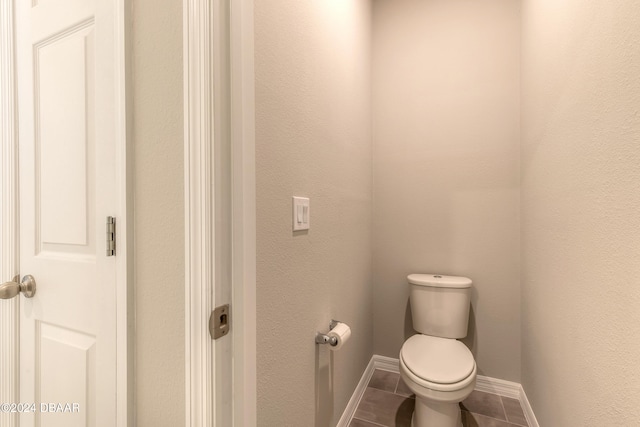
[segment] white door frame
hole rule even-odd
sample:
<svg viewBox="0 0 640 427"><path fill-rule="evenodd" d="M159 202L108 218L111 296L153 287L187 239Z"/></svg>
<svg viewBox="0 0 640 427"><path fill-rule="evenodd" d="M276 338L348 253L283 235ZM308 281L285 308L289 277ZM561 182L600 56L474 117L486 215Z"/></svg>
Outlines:
<svg viewBox="0 0 640 427"><path fill-rule="evenodd" d="M133 384L134 379L133 364L133 308L133 289L129 284L133 283L133 234L128 227L132 222L132 175L133 159L130 141L131 112L130 91L126 90L130 82L129 57L130 0L117 0L116 5L117 14L116 33L117 50L114 71L117 88L117 125L116 158L117 204L114 208L117 219L117 258L116 262L117 298L117 427L133 426ZM1 2L0 9L0 123L1 127L0 150L0 190L0 283L8 280L18 273L19 266L18 209L18 126L16 90L15 0ZM17 350L12 352L3 351L0 357L0 374L3 379L0 389L0 402L19 402L18 351L19 345L18 298L0 302L0 347ZM16 414L0 419L0 425L11 427L18 426L18 418Z"/></svg>
<svg viewBox="0 0 640 427"><path fill-rule="evenodd" d="M115 53L114 75L118 91L116 110L117 123L116 136L116 177L117 205L115 209L117 217L117 244L116 265L117 300L117 427L135 427L134 387L135 383L135 301L134 294L135 273L134 250L134 193L133 178L134 174L133 125L132 72L131 47L132 9L132 0L116 0L116 8L115 38L117 49Z"/></svg>
<svg viewBox="0 0 640 427"><path fill-rule="evenodd" d="M233 302L235 306L234 364L234 427L255 427L257 423L257 409L256 292L256 218L255 111L254 38L254 0L231 0L230 50L231 62L231 127L233 170L233 210L234 222L233 239L234 243L233 260Z"/></svg>
<svg viewBox="0 0 640 427"><path fill-rule="evenodd" d="M17 105L16 101L14 15L13 1L3 1L0 5L0 192L0 284L19 274L18 208L18 172ZM19 402L18 351L2 351L0 355L0 403ZM19 299L0 300L0 347L4 349L18 349L19 340ZM19 424L17 414L0 413L0 426L15 427Z"/></svg>
<svg viewBox="0 0 640 427"><path fill-rule="evenodd" d="M214 28L210 0L184 0L184 104L185 126L185 261L186 379L186 427L211 427L215 409L212 365L213 343L209 336L208 326L215 275L213 212L213 108L214 102L213 39L221 29ZM230 103L232 159L232 190L233 282L232 286L233 394L231 401L234 427L252 427L256 425L256 323L255 144L254 139L253 0L232 0L230 4L230 58L231 78Z"/></svg>

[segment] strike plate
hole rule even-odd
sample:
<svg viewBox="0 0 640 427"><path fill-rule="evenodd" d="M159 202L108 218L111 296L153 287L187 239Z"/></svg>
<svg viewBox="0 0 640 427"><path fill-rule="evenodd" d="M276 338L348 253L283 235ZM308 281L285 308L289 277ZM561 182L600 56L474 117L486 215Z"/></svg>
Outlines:
<svg viewBox="0 0 640 427"><path fill-rule="evenodd" d="M228 334L230 326L230 317L229 304L225 304L214 309L209 320L209 329L211 337L215 340Z"/></svg>

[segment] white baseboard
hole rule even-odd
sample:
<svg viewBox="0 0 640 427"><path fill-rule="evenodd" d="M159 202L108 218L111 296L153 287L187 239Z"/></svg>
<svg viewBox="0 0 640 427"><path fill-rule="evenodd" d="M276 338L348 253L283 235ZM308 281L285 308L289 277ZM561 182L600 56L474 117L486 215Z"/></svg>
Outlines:
<svg viewBox="0 0 640 427"><path fill-rule="evenodd" d="M374 370L379 369L395 373L399 373L399 360L397 359L387 357L378 355L373 355L371 360L374 366Z"/></svg>
<svg viewBox="0 0 640 427"><path fill-rule="evenodd" d="M485 376L477 375L475 390L498 395L515 399L520 399L521 384L517 383Z"/></svg>
<svg viewBox="0 0 640 427"><path fill-rule="evenodd" d="M341 417L336 426L337 427L347 427L350 422L365 391L371 377L376 369L374 359L376 356L374 355L366 367L364 372Z"/></svg>
<svg viewBox="0 0 640 427"><path fill-rule="evenodd" d="M530 427L539 427L539 425L521 384L485 376L478 375L477 377L475 390L490 393L519 400L521 404L526 419ZM367 385L375 370L378 369L399 373L399 360L379 355L373 355L358 384L345 410L336 427L347 427L352 418L365 391Z"/></svg>
<svg viewBox="0 0 640 427"><path fill-rule="evenodd" d="M534 414L533 410L522 386L520 386L520 393L518 398L520 402L526 419L529 427L539 427L539 424Z"/></svg>
<svg viewBox="0 0 640 427"><path fill-rule="evenodd" d="M511 398L519 400L529 427L539 427L539 425L527 397L521 384L504 380L478 375L477 377L475 390L489 393Z"/></svg>

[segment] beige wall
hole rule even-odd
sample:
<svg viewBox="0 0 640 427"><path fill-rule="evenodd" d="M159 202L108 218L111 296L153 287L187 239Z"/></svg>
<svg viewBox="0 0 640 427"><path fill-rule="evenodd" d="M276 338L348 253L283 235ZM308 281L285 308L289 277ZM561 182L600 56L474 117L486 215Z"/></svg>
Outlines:
<svg viewBox="0 0 640 427"><path fill-rule="evenodd" d="M638 360L640 248L640 143L640 50L640 7L634 2L523 0L523 141L521 158L518 145L518 2L507 0L374 1L373 83L369 79L370 11L366 0L303 2L281 0L256 3L256 39L258 230L258 425L335 425L372 353L396 357L404 339L411 334L406 274L419 271L466 275L474 279L473 319L467 344L473 348L482 374L516 381L520 380L519 175L522 160L522 382L541 425L632 425L638 418ZM136 406L138 426L179 426L184 424L184 303L183 280L183 175L182 152L182 2L174 0L133 2L136 288ZM335 316L353 327L353 339L337 354L313 345L313 335ZM291 195L311 196L312 227L309 233L291 233ZM370 82L374 84L374 171L371 151Z"/></svg>
<svg viewBox="0 0 640 427"><path fill-rule="evenodd" d="M175 427L184 425L185 404L184 375L184 240L182 62L182 0L135 0L133 4L133 30L132 39L133 61L133 85L135 181L135 258L136 266L135 295L136 301L135 382L137 427Z"/></svg>
<svg viewBox="0 0 640 427"><path fill-rule="evenodd" d="M481 375L516 381L520 380L519 203L519 3L512 0L398 0L392 1L376 0L373 8L374 213L373 217L374 353L397 358L404 340L414 333L411 323L406 276L410 273L437 273L466 276L473 279L471 327L465 342L473 351Z"/></svg>
<svg viewBox="0 0 640 427"><path fill-rule="evenodd" d="M258 426L332 426L338 421L372 354L371 223L371 179L370 60L370 5L368 0L332 0L314 1L281 0L255 3L256 134L257 179L257 218ZM340 351L333 353L327 347L314 345L315 331L326 331L332 317L348 323L352 329L352 338ZM293 195L311 197L311 227L309 232L292 232L291 199Z"/></svg>
<svg viewBox="0 0 640 427"><path fill-rule="evenodd" d="M523 386L542 426L636 426L640 417L640 285L640 3L633 1L582 1L526 0L523 4L523 151L522 159L523 267L522 307L523 319Z"/></svg>

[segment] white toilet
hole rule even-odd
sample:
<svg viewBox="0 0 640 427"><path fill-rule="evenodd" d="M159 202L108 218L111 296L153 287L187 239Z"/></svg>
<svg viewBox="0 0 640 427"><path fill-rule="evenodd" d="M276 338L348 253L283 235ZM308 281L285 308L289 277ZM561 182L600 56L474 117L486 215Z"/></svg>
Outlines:
<svg viewBox="0 0 640 427"><path fill-rule="evenodd" d="M469 278L428 274L412 274L407 277L410 284L410 298L413 326L419 334L413 336L404 343L400 352L400 374L405 383L416 395L415 409L412 421L412 427L462 427L460 404L475 388L477 371L475 361L471 352L463 343L456 340L467 336L471 286L472 282Z"/></svg>

